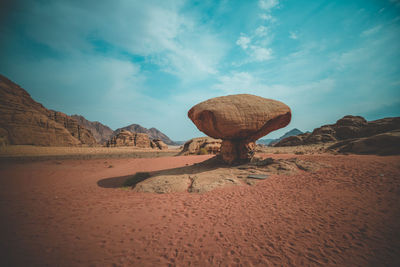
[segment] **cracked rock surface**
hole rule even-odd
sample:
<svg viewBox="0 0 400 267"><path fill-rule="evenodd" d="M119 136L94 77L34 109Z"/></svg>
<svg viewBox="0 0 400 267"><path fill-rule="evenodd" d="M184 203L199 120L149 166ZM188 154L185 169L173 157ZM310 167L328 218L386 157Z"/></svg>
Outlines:
<svg viewBox="0 0 400 267"><path fill-rule="evenodd" d="M151 173L151 177L134 185L132 189L136 192L163 193L181 192L198 193L204 193L219 188L231 186L252 186L263 180L249 177L258 175L267 179L271 175L291 175L300 171L315 172L320 169L328 166L313 162L295 158L285 159L279 159L265 158L267 159L254 158L251 162L233 167L225 164L215 157L201 163L181 168L159 171Z"/></svg>

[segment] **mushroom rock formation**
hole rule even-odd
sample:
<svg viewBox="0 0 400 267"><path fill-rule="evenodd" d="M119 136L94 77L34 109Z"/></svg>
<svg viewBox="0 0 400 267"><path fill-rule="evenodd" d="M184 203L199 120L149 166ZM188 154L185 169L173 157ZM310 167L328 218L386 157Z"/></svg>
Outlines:
<svg viewBox="0 0 400 267"><path fill-rule="evenodd" d="M221 156L224 162L231 164L236 163L246 162L250 160L254 154L255 145L255 141L273 131L279 129L288 125L291 119L291 111L289 107L283 103L275 100L263 98L258 96L246 94L238 94L213 98L195 105L189 110L188 115L199 130L211 137L218 139L222 139L221 152Z"/></svg>

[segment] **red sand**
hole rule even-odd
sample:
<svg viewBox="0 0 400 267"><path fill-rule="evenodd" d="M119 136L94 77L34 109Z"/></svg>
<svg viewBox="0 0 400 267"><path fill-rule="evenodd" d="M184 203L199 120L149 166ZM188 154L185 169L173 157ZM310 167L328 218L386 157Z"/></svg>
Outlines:
<svg viewBox="0 0 400 267"><path fill-rule="evenodd" d="M101 179L128 175L140 171L147 171L177 167L205 160L209 156L196 156L143 159L72 160L25 163L0 164L0 210L1 214L0 233L0 266L78 266L163 266L167 265L188 266L253 266L291 265L385 266L400 266L400 157L312 155L292 155L299 158L327 163L333 166L313 174L304 172L291 176L274 176L253 186L232 187L213 191L205 194L140 194L122 189L100 187L98 183ZM282 155L268 155L276 158L288 156Z"/></svg>

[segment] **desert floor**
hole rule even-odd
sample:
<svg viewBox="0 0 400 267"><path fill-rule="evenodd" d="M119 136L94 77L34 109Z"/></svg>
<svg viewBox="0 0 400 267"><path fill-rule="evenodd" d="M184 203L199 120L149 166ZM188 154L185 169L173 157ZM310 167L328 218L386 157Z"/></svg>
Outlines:
<svg viewBox="0 0 400 267"><path fill-rule="evenodd" d="M0 160L0 266L237 266L271 266L275 265L312 266L400 266L400 156L389 157L321 154L305 155L271 153L263 156L277 158L295 157L325 164L331 166L313 173L299 172L293 176L273 175L253 186L244 185L215 190L204 194L184 193L163 194L135 193L128 189L106 186L101 182L113 180L117 184L122 182L124 176L131 175L138 171L152 171L189 165L206 160L211 156L191 156L148 158L61 159L34 161Z"/></svg>
<svg viewBox="0 0 400 267"><path fill-rule="evenodd" d="M69 159L80 159L113 158L144 158L155 157L174 156L180 152L179 147L177 146L169 146L169 150L148 149L144 149L133 147L104 147L100 146L94 147L49 147L41 146L19 145L12 145L8 146L0 146L0 160L5 161L41 161L46 160Z"/></svg>

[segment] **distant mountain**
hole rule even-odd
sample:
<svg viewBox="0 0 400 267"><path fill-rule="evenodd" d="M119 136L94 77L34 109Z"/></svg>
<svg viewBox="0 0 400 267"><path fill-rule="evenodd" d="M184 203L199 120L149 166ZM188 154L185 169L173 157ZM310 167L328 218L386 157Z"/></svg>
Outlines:
<svg viewBox="0 0 400 267"><path fill-rule="evenodd" d="M288 137L293 136L299 135L304 133L296 128L295 128L291 130L290 131L285 133L284 135L279 138L275 139L261 139L257 141L257 145L258 144L268 145L271 146L277 143L281 140Z"/></svg>
<svg viewBox="0 0 400 267"><path fill-rule="evenodd" d="M29 94L22 88L4 76L0 75L0 144L11 145L29 145L52 146L72 146L87 145L91 146L96 144L96 140L88 129L80 125L72 118L64 113L47 109L41 104L33 100Z"/></svg>
<svg viewBox="0 0 400 267"><path fill-rule="evenodd" d="M132 124L130 125L125 127L119 128L118 129L114 131L112 136L116 135L122 131L122 130L126 130L131 132L140 133L144 133L148 134L150 139L158 139L162 140L165 144L170 145L175 145L175 143L166 135L157 129L156 128L152 128L148 129L141 126L141 125L136 124Z"/></svg>
<svg viewBox="0 0 400 267"><path fill-rule="evenodd" d="M97 121L90 121L80 115L71 115L71 117L77 121L79 125L80 125L91 131L94 137L98 143L102 144L108 140L113 134L113 130L107 126Z"/></svg>
<svg viewBox="0 0 400 267"><path fill-rule="evenodd" d="M277 139L260 139L255 143L265 145L267 146L272 142L276 140Z"/></svg>
<svg viewBox="0 0 400 267"><path fill-rule="evenodd" d="M181 146L179 145L184 145L187 141L172 141L176 144L174 145Z"/></svg>

